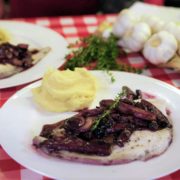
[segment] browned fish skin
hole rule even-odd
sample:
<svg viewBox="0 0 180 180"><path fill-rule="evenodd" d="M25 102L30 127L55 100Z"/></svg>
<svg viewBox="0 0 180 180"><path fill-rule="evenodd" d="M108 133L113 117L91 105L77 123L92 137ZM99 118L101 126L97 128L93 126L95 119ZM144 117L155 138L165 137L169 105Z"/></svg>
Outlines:
<svg viewBox="0 0 180 180"><path fill-rule="evenodd" d="M79 138L71 136L67 136L69 137L56 137L43 141L40 146L42 148L47 148L49 153L57 153L60 151L65 150L71 152L83 153L86 152L86 154L90 154L88 155L95 154L101 156L105 156L110 155L111 151L111 145L102 141L98 142L96 141L88 142Z"/></svg>

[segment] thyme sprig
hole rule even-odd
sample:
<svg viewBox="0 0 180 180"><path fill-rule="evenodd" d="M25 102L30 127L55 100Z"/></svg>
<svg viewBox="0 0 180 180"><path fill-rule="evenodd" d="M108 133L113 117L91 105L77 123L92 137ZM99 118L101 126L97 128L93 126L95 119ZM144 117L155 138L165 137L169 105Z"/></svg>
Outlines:
<svg viewBox="0 0 180 180"><path fill-rule="evenodd" d="M108 116L109 116L109 115L113 109L115 109L118 105L121 99L126 96L127 92L125 88L122 88L122 92L120 92L114 100L114 101L110 107L104 111L104 113L100 116L95 119L94 123L91 128L92 131L96 130L96 129L102 120Z"/></svg>
<svg viewBox="0 0 180 180"><path fill-rule="evenodd" d="M94 68L92 69L99 70L103 70L107 72L111 70L116 70L132 72L139 73L139 70L129 65L127 65L123 63L117 63L118 56L124 52L117 46L117 42L118 40L114 35L110 35L110 37L106 39L105 40L102 36L95 34L93 34L81 39L80 40L80 41L75 43L74 45L71 45L71 47L78 47L69 54L66 57L67 61L64 66L65 70L66 69L74 70L75 67L85 67L89 66L93 63L95 62L96 64ZM111 73L107 73L110 75L112 81L114 81L114 79Z"/></svg>

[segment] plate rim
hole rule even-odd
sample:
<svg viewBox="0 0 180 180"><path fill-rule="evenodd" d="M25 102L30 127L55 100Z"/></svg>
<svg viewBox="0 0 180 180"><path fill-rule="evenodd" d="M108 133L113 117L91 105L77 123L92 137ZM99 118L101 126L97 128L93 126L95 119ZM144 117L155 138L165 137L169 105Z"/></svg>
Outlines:
<svg viewBox="0 0 180 180"><path fill-rule="evenodd" d="M170 84L161 80L157 79L153 77L148 76L143 74L137 74L129 72L120 71L116 71L112 70L113 71L109 71L109 72L127 75L140 77L141 79L141 77L146 79L150 79L148 80L153 81L157 83L163 85L161 86L165 86L171 89L173 89L173 91L174 91L178 94L180 95L180 89L177 88L177 87ZM25 89L31 87L29 86L34 86L34 84L38 83L43 80L41 79L37 80L34 82L30 82L32 83L28 84L24 87L17 91L16 92L13 96L9 97L8 100L2 105L4 106L9 99L13 97L16 93L20 93L19 92L24 90ZM107 72L106 71L100 70L87 70L90 72L95 72L95 73L97 72L104 73L107 75L109 75L105 73ZM2 108L1 106L0 110ZM61 69L60 71L62 71Z"/></svg>
<svg viewBox="0 0 180 180"><path fill-rule="evenodd" d="M154 81L159 84L160 82L160 85L165 86L170 90L172 89L176 93L180 96L180 90L172 85L157 79L143 75L136 74L127 72L115 71L110 71L113 72L132 76L142 77L146 79L149 79L150 81ZM55 176L54 176L46 174L46 173L25 165L20 162L13 157L6 151L6 148L4 148L4 145L0 144L1 146L8 155L18 163L30 170L31 170L35 172L44 176L46 176L52 178L60 178ZM42 80L40 80L26 86L18 91L12 96L8 99L0 109L0 111L2 110L5 105L15 97L20 93L21 93L27 89L27 90L32 87L36 87ZM165 176L169 174L168 172L167 172L163 174L158 176L152 177L149 178L159 178ZM175 168L177 169L170 170L170 173L172 173L180 169L180 167ZM93 70L89 72L102 72L106 73L106 72L98 70Z"/></svg>

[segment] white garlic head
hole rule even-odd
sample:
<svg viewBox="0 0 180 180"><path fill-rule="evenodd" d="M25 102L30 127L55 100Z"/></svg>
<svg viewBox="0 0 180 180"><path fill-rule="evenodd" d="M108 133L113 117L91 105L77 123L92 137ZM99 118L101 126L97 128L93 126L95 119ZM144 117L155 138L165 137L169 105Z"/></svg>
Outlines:
<svg viewBox="0 0 180 180"><path fill-rule="evenodd" d="M137 52L143 49L145 43L149 38L151 35L151 30L148 24L141 22L139 23L138 23L133 27L127 31L123 37L118 41L118 45L122 47L127 52Z"/></svg>
<svg viewBox="0 0 180 180"><path fill-rule="evenodd" d="M178 44L176 38L170 33L166 31L160 31L160 32L155 34L146 42L143 50L143 54L146 59L153 64L155 64L155 65L167 63L176 53L178 46Z"/></svg>
<svg viewBox="0 0 180 180"><path fill-rule="evenodd" d="M161 31L164 25L164 22L159 18L155 16L151 16L145 15L146 16L142 16L142 22L146 22L151 28L152 33L155 33Z"/></svg>
<svg viewBox="0 0 180 180"><path fill-rule="evenodd" d="M180 57L180 41L178 44L178 52L177 52Z"/></svg>
<svg viewBox="0 0 180 180"><path fill-rule="evenodd" d="M101 23L98 27L96 32L101 34L103 38L107 39L108 38L109 38L112 32L112 24L110 22L106 21L105 21Z"/></svg>
<svg viewBox="0 0 180 180"><path fill-rule="evenodd" d="M174 35L178 42L180 42L180 25L179 25L174 22L170 22L166 24L163 28L163 30L167 31Z"/></svg>
<svg viewBox="0 0 180 180"><path fill-rule="evenodd" d="M115 23L114 22L113 29L113 34L118 37L122 37L125 33L125 32L133 27L138 21L139 20L137 16L131 11L126 9L126 10L121 11L121 12L118 16Z"/></svg>

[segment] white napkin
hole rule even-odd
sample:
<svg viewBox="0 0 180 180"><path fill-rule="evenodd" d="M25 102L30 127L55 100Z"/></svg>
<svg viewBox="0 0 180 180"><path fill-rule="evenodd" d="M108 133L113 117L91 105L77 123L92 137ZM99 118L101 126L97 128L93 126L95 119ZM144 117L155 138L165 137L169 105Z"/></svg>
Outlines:
<svg viewBox="0 0 180 180"><path fill-rule="evenodd" d="M140 2L137 2L135 3L129 8L137 14L141 16L142 15L147 15L158 16L158 17L166 22L170 22L171 21L176 22L180 22L180 8L171 7L159 6L149 4Z"/></svg>

